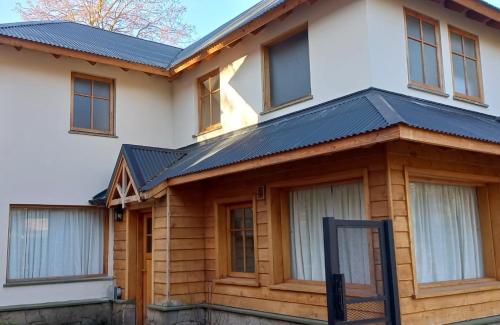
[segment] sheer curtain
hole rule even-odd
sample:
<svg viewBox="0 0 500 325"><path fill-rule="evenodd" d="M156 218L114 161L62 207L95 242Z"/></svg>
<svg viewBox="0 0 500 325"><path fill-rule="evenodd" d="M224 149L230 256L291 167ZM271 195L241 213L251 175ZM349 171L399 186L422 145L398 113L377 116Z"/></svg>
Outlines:
<svg viewBox="0 0 500 325"><path fill-rule="evenodd" d="M11 221L9 243L9 260L8 279L31 279L53 277L76 276L98 274L103 273L104 213L103 209L65 208L11 208Z"/></svg>
<svg viewBox="0 0 500 325"><path fill-rule="evenodd" d="M421 283L440 281L479 278L484 276L477 195L475 187L422 183L415 182L411 184L411 201L413 230L415 239L415 250L417 262L417 280Z"/></svg>
<svg viewBox="0 0 500 325"><path fill-rule="evenodd" d="M325 280L325 268L322 217L332 217L337 219L354 220L365 219L365 211L363 187L362 183L350 183L302 189L290 192L290 218L291 256L292 278L303 280ZM343 229L339 233L339 254L341 270L348 283L355 283L366 284L370 283L368 234L362 230L352 229Z"/></svg>

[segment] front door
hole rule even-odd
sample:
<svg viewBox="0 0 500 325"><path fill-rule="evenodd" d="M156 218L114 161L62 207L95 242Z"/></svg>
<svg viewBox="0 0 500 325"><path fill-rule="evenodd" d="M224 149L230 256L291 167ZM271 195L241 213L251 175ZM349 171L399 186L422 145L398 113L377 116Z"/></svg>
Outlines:
<svg viewBox="0 0 500 325"><path fill-rule="evenodd" d="M136 319L138 324L146 323L147 310L147 306L152 303L152 233L153 226L152 223L152 216L150 213L141 215L138 221L137 233L138 242L137 249L138 247L137 272L138 276L136 305Z"/></svg>

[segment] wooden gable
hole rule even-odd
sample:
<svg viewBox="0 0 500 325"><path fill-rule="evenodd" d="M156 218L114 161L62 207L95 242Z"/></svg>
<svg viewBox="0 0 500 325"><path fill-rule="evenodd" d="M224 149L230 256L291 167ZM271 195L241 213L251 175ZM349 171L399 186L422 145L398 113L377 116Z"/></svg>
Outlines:
<svg viewBox="0 0 500 325"><path fill-rule="evenodd" d="M107 205L108 207L120 205L124 208L127 203L135 202L139 202L141 199L136 185L134 182L129 169L127 165L126 160L122 157L117 168L112 181L108 194Z"/></svg>

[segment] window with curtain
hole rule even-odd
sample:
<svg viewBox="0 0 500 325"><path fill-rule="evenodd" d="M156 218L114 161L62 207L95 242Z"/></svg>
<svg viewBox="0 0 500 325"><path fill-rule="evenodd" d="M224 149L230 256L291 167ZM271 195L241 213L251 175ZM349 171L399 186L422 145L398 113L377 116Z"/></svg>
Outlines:
<svg viewBox="0 0 500 325"><path fill-rule="evenodd" d="M202 77L198 80L199 102L199 123L200 132L212 130L219 127L221 119L220 85L220 77L219 70L217 69Z"/></svg>
<svg viewBox="0 0 500 325"><path fill-rule="evenodd" d="M265 87L266 88L265 103L266 109L272 109L311 95L310 66L309 58L308 31L306 29L290 37L268 45L264 47L264 57L266 70Z"/></svg>
<svg viewBox="0 0 500 325"><path fill-rule="evenodd" d="M302 189L291 191L289 195L290 218L291 273L293 279L325 281L325 268L322 217L331 217L346 220L362 220L366 217L363 186L362 182L339 184ZM370 246L368 233L355 229L344 229L339 234L339 257L341 261L341 272L345 274L346 283L369 284L371 278L370 269Z"/></svg>
<svg viewBox="0 0 500 325"><path fill-rule="evenodd" d="M103 260L104 246L104 226L105 210L92 208L61 208L17 207L10 210L9 250L8 271L8 280L31 280L56 277L67 277L97 275L103 274L104 270Z"/></svg>
<svg viewBox="0 0 500 325"><path fill-rule="evenodd" d="M418 283L427 283L441 281L458 280L484 277L481 237L477 192L475 187L467 186L411 182L411 198L412 220L417 277Z"/></svg>
<svg viewBox="0 0 500 325"><path fill-rule="evenodd" d="M450 37L452 57L453 77L454 91L456 96L462 97L481 102L483 101L480 66L479 47L477 36L450 27Z"/></svg>
<svg viewBox="0 0 500 325"><path fill-rule="evenodd" d="M114 135L114 110L113 106L114 94L113 80L85 75L76 73L72 73L72 95L71 130L79 132L100 134L107 135Z"/></svg>
<svg viewBox="0 0 500 325"><path fill-rule="evenodd" d="M438 90L442 90L442 86L440 68L440 62L439 58L440 54L439 25L438 21L406 9L407 46L408 56L409 76L410 84L426 88Z"/></svg>

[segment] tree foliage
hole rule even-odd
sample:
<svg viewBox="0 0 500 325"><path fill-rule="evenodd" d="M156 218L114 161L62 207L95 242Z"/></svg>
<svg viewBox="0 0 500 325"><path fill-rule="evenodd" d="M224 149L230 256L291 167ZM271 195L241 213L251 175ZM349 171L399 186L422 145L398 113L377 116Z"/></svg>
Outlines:
<svg viewBox="0 0 500 325"><path fill-rule="evenodd" d="M110 31L122 33L146 39L172 44L190 42L194 27L183 20L187 8L178 0L28 0L25 6L18 2L16 8L24 20L65 20L77 22L104 29Z"/></svg>

